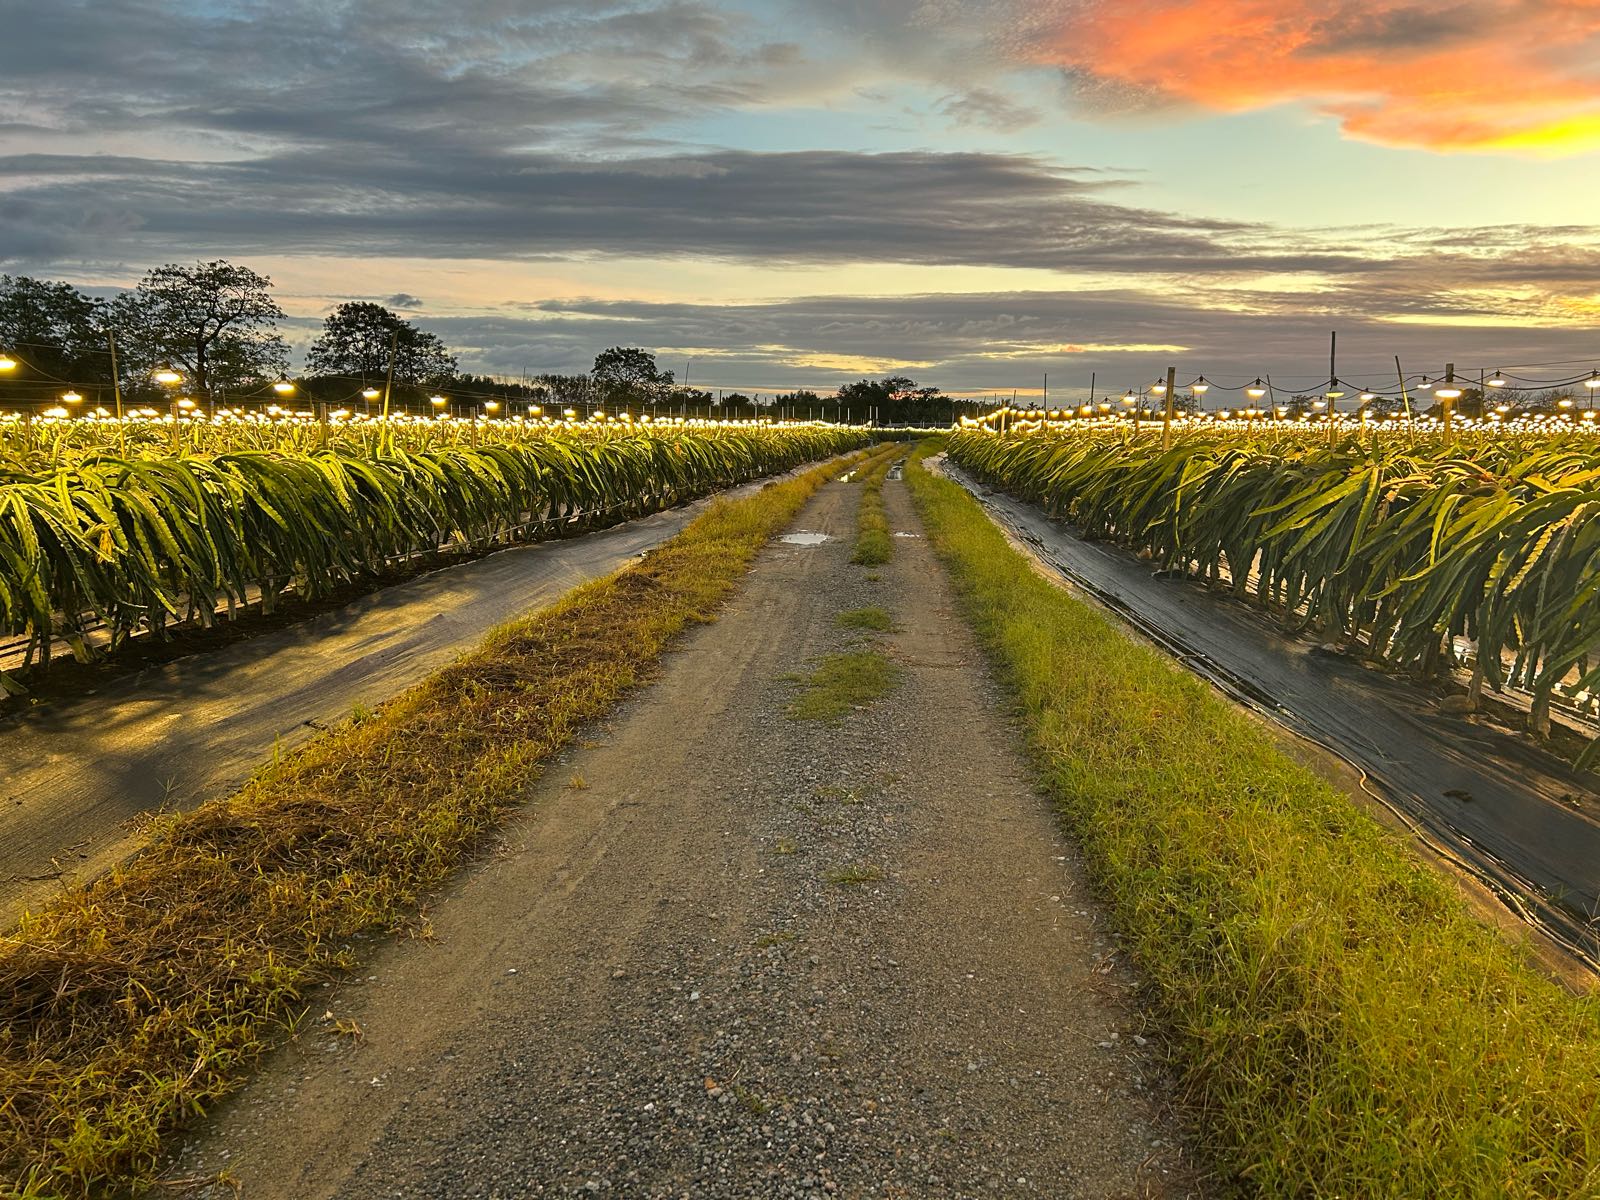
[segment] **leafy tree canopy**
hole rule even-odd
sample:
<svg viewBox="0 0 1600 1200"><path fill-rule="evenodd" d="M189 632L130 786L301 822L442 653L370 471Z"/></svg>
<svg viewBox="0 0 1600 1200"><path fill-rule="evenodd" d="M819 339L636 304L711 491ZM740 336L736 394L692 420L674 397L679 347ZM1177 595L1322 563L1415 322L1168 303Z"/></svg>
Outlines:
<svg viewBox="0 0 1600 1200"><path fill-rule="evenodd" d="M399 383L432 387L443 386L457 376L457 360L436 335L419 329L393 311L371 301L343 303L325 318L323 330L311 346L306 360L309 370L318 374L357 377L371 381L387 377L392 352L394 363L394 379Z"/></svg>
<svg viewBox="0 0 1600 1200"><path fill-rule="evenodd" d="M74 384L109 382L110 374L103 301L90 298L67 283L20 276L0 275L0 349L10 349L24 364L24 377Z"/></svg>
<svg viewBox="0 0 1600 1200"><path fill-rule="evenodd" d="M229 389L252 387L287 371L288 349L276 326L285 315L270 295L271 279L247 268L220 259L188 266L171 264L150 270L134 290L118 296L109 307L121 347L126 345L128 366L138 374L169 366L185 374L188 388L205 396Z"/></svg>
<svg viewBox="0 0 1600 1200"><path fill-rule="evenodd" d="M673 382L673 372L658 369L654 354L639 348L612 347L596 357L590 376L604 395L615 401L630 399L649 399L670 388Z"/></svg>

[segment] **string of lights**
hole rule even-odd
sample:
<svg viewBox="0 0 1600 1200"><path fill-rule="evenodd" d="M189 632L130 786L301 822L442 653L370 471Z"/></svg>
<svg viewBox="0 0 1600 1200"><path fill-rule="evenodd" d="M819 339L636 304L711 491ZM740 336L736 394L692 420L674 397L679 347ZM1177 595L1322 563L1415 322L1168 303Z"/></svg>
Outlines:
<svg viewBox="0 0 1600 1200"><path fill-rule="evenodd" d="M1244 396L1253 402L1268 399L1273 407L1282 407L1279 396L1309 397L1317 406L1339 408L1338 401L1354 397L1358 405L1397 399L1458 399L1465 388L1504 390L1557 392L1582 386L1592 398L1600 388L1600 366L1581 360L1513 364L1516 371L1586 366L1585 373L1545 377L1513 373L1504 369L1459 371L1447 380L1447 372L1402 375L1374 383L1367 370L1330 378L1328 374L1279 376L1276 383L1270 375L1202 374L1177 385L1177 392L1189 394L1202 408L1209 392ZM86 394L156 383L174 394L185 377L169 366L144 375L125 375L118 379L68 379L45 370L28 351L65 351L66 346L20 341L0 344L0 380L16 379L21 368L43 387L62 389L54 399L71 412L86 403ZM534 376L482 386L462 381L431 392L425 400L435 411L476 404L489 416L518 404L542 412L543 403L576 402L592 408L605 398L584 389L551 387ZM369 407L385 395L371 380L352 380L349 390L328 395L328 382L347 377L292 380L286 376L250 387L227 389L224 400L234 404L285 401L304 394L308 384L317 384L316 404L354 407L358 401ZM946 394L946 400L1007 408L1006 396L1034 395L1032 388L969 388ZM816 394L820 402L831 398L829 389L775 388L737 389L733 394L760 402L770 393L773 403L792 395ZM1132 406L1148 396L1165 396L1165 378L1145 386L1128 388L1115 399ZM712 390L668 387L659 407L679 404L684 396L709 397ZM398 388L413 398L426 389L406 380ZM176 405L187 410L200 406L191 396L176 396ZM81 353L111 359L110 350ZM1093 397L1090 403L1103 408L1112 402ZM562 378L557 372L544 378Z"/></svg>

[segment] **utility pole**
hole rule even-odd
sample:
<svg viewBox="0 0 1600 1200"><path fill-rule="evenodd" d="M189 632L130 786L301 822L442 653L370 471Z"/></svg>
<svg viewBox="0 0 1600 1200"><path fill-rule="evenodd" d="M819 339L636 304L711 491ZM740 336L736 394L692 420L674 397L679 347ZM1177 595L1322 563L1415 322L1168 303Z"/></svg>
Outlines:
<svg viewBox="0 0 1600 1200"><path fill-rule="evenodd" d="M1454 386L1455 363L1446 363L1446 369L1445 382L1446 386L1441 395L1441 401L1443 421L1443 431L1447 437L1451 433L1454 398L1445 393L1456 390Z"/></svg>
<svg viewBox="0 0 1600 1200"><path fill-rule="evenodd" d="M1330 333L1330 365L1327 401L1328 403L1327 415L1330 445L1335 439L1335 423L1338 385L1336 363L1337 332Z"/></svg>
<svg viewBox="0 0 1600 1200"><path fill-rule="evenodd" d="M391 447L391 438L389 422L392 387L395 372L397 352L398 326L391 333L391 352L383 398L380 426L380 443L383 453L387 454Z"/></svg>
<svg viewBox="0 0 1600 1200"><path fill-rule="evenodd" d="M1175 384L1176 370L1175 366L1168 366L1166 376L1166 389L1163 422L1162 444L1163 452L1171 448L1171 427L1174 415L1175 397Z"/></svg>
<svg viewBox="0 0 1600 1200"><path fill-rule="evenodd" d="M1403 405L1408 422L1412 415L1410 401L1400 357L1396 354L1395 361Z"/></svg>
<svg viewBox="0 0 1600 1200"><path fill-rule="evenodd" d="M126 432L123 416L123 407L114 330L108 331L116 415L118 424L119 446L119 456L126 459Z"/></svg>

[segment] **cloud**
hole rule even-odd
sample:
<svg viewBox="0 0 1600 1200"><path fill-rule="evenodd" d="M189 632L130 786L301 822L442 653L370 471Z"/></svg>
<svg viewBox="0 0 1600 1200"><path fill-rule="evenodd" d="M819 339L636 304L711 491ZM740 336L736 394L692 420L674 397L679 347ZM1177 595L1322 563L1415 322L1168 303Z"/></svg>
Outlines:
<svg viewBox="0 0 1600 1200"><path fill-rule="evenodd" d="M1086 390L1093 373L1101 393L1149 383L1172 362L1189 374L1205 374L1219 384L1215 401L1225 401L1225 389L1269 373L1282 389L1309 389L1325 377L1329 329L1340 330L1340 375L1384 387L1393 374L1393 354L1402 354L1409 370L1437 371L1449 360L1473 371L1519 362L1577 360L1592 352L1590 334L1583 328L1530 324L1516 316L1483 317L1471 305L1377 290L1360 297L1331 294L1321 306L1279 293L1185 297L1125 287L1118 289L958 294L806 297L755 304L566 300L529 305L527 312L434 319L428 325L482 371L582 373L599 347L615 344L642 346L659 354L663 366L681 371L681 359L693 355L692 377L705 386L767 392L805 387L826 392L860 375L895 370L951 391L971 392L1037 388L1048 371L1053 391ZM1412 322L1425 315L1431 328Z"/></svg>
<svg viewBox="0 0 1600 1200"><path fill-rule="evenodd" d="M406 309L419 309L423 307L423 302L420 298L405 292L399 292L385 298L383 303L391 308Z"/></svg>
<svg viewBox="0 0 1600 1200"><path fill-rule="evenodd" d="M1522 151L1550 155L1578 154L1600 147L1600 4L1587 0L1062 0L1027 5L1033 16L1012 21L1009 50L1024 61L1060 67L1089 104L1099 109L1188 106L1234 112L1302 102L1337 119L1348 136L1383 144L1439 150Z"/></svg>
<svg viewBox="0 0 1600 1200"><path fill-rule="evenodd" d="M977 87L963 93L943 97L936 110L947 117L956 128L982 128L1004 133L1014 132L1036 124L1043 119L1039 110L1016 102L992 89Z"/></svg>
<svg viewBox="0 0 1600 1200"><path fill-rule="evenodd" d="M1347 269L1352 261L1335 246L1310 245L1261 225L1184 217L1115 202L1116 181L1095 172L1059 168L1027 156L916 151L873 154L827 151L682 153L597 160L548 152L517 153L466 146L406 157L349 147L336 154L297 148L253 159L209 164L65 155L0 156L0 178L21 179L2 200L10 220L0 230L0 261L23 265L40 247L75 246L84 259L159 257L179 245L192 254L315 254L530 258L595 254L666 257L703 256L787 264L884 262L1203 274Z"/></svg>

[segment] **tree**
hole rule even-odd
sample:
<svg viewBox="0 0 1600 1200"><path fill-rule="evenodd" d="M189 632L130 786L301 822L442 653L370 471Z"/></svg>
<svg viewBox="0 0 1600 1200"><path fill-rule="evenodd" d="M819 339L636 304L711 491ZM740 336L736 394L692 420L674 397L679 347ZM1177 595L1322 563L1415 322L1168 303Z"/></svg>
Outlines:
<svg viewBox="0 0 1600 1200"><path fill-rule="evenodd" d="M880 380L865 379L839 387L835 403L852 419L860 420L875 410L880 424L944 425L953 421L957 410L956 402L936 387L918 387L914 380L903 376L890 376Z"/></svg>
<svg viewBox="0 0 1600 1200"><path fill-rule="evenodd" d="M29 374L68 384L108 383L110 374L106 340L104 302L84 295L68 283L0 274L0 349L9 349L25 363Z"/></svg>
<svg viewBox="0 0 1600 1200"><path fill-rule="evenodd" d="M248 268L217 260L188 267L171 264L150 270L134 290L118 296L111 307L120 349L125 348L129 367L138 373L169 366L186 374L191 389L208 396L224 389L247 387L282 374L287 368L289 352L275 325L285 315L269 294L271 280Z"/></svg>
<svg viewBox="0 0 1600 1200"><path fill-rule="evenodd" d="M412 385L441 386L457 376L457 360L436 335L418 329L396 313L374 302L349 302L340 305L325 318L323 330L311 346L307 358L308 369L316 374L358 377L371 381L388 376L392 345L395 381Z"/></svg>
<svg viewBox="0 0 1600 1200"><path fill-rule="evenodd" d="M632 399L650 400L672 386L673 372L659 370L654 355L644 349L613 347L597 355L590 375L596 385L609 400L616 402Z"/></svg>

